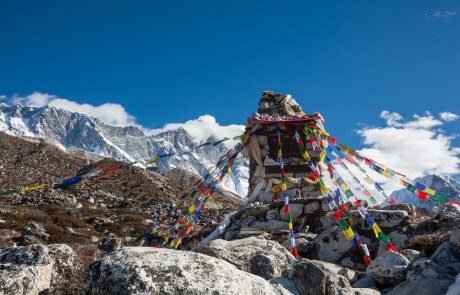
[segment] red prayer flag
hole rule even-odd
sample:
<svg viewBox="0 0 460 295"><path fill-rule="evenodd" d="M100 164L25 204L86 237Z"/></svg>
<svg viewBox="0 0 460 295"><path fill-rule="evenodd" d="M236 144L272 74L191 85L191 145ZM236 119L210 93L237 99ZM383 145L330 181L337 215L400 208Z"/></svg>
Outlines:
<svg viewBox="0 0 460 295"><path fill-rule="evenodd" d="M364 256L364 263L366 267L372 262L372 260L370 256Z"/></svg>
<svg viewBox="0 0 460 295"><path fill-rule="evenodd" d="M338 209L334 211L334 216L337 222L338 221L342 219L342 214L340 210Z"/></svg>
<svg viewBox="0 0 460 295"><path fill-rule="evenodd" d="M343 211L348 212L349 210L346 204L342 204L342 209Z"/></svg>
<svg viewBox="0 0 460 295"><path fill-rule="evenodd" d="M391 241L389 242L388 243L386 247L386 252L396 252L396 253L398 252L396 248L394 246Z"/></svg>
<svg viewBox="0 0 460 295"><path fill-rule="evenodd" d="M428 200L428 196L427 193L426 193L422 191L417 189L416 192L416 196L421 199L426 200Z"/></svg>
<svg viewBox="0 0 460 295"><path fill-rule="evenodd" d="M369 158L364 158L365 164L369 166L372 164L372 160L368 159Z"/></svg>
<svg viewBox="0 0 460 295"><path fill-rule="evenodd" d="M291 251L294 257L297 258L298 258L299 255L298 254L296 247L294 247L296 246L292 247Z"/></svg>
<svg viewBox="0 0 460 295"><path fill-rule="evenodd" d="M335 145L336 141L336 139L331 137L328 137L327 140L330 144Z"/></svg>
<svg viewBox="0 0 460 295"><path fill-rule="evenodd" d="M100 169L105 173L107 173L115 171L121 168L121 166L111 166L113 167L104 168Z"/></svg>

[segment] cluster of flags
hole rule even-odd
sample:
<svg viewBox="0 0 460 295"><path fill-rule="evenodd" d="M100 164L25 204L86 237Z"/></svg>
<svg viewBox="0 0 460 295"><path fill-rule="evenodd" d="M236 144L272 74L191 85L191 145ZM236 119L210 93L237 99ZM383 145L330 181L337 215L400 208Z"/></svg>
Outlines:
<svg viewBox="0 0 460 295"><path fill-rule="evenodd" d="M241 140L234 147L226 152L219 160L216 165L209 169L205 176L201 180L197 181L189 192L180 197L173 207L163 216L157 220L145 234L140 242L140 246L144 246L146 242L151 235L156 235L160 236L159 243L154 247L165 247L177 249L181 245L183 238L189 234L193 229L193 224L200 220L200 216L208 202L213 199L213 194L225 176L230 173L230 170L238 155L244 147L252 133L246 132L237 138ZM170 218L174 216L177 211L184 203L188 198L196 197L192 204L184 213L182 217L178 218L168 230L162 230L162 228Z"/></svg>
<svg viewBox="0 0 460 295"><path fill-rule="evenodd" d="M454 199L450 199L435 190L405 176L405 175L387 167L376 161L362 155L356 151L342 144L338 144L336 141L336 146L344 153L356 162L362 162L366 165L372 170L376 172L385 177L394 179L399 180L399 182L403 187L412 192L419 198L425 201L428 201L432 203L437 206L441 206L445 204L456 204L460 205L460 202ZM384 190L377 184L381 191Z"/></svg>

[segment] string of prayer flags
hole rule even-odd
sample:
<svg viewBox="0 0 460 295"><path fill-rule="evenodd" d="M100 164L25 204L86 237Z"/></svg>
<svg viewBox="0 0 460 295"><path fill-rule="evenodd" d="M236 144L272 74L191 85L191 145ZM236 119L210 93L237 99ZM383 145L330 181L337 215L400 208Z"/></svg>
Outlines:
<svg viewBox="0 0 460 295"><path fill-rule="evenodd" d="M359 215L364 219L368 226L373 228L375 234L377 239L386 247L387 251L391 251L398 252L395 248L388 237L384 234L378 225L372 218L370 214L367 212L366 208L362 206L361 202L356 198L350 190L349 191L355 199L354 203L350 201L350 202L354 208L358 210ZM332 164L333 170L333 174L330 176L333 178L342 178L338 172ZM327 161L331 163L328 157L326 157ZM338 193L340 193L340 187L338 187ZM347 197L351 197L347 195Z"/></svg>
<svg viewBox="0 0 460 295"><path fill-rule="evenodd" d="M287 187L286 186L286 180L284 167L283 156L283 148L281 140L281 135L280 126L278 125L277 135L278 155L278 160L280 164L281 176L281 190L285 203L283 212L285 216L288 215L288 227L290 238L290 244L291 252L294 257L298 262L299 256L296 248L295 241L295 237L293 227L293 222L292 217L289 206L289 198L286 192Z"/></svg>
<svg viewBox="0 0 460 295"><path fill-rule="evenodd" d="M434 189L427 187L420 183L409 179L404 175L377 162L361 155L357 152L346 146L342 144L338 144L339 148L346 153L357 160L357 161L364 160L365 164L369 166L371 169L388 178L392 178L397 177L401 185L407 189L412 192L419 198L426 201L429 201L436 205L445 204L449 202L449 199L445 196L435 191ZM379 190L383 191L380 186L376 186Z"/></svg>

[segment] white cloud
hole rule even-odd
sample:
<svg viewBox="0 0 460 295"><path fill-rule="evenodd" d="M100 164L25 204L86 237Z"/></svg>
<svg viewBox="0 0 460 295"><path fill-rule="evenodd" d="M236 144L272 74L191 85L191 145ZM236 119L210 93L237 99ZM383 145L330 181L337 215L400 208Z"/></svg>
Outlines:
<svg viewBox="0 0 460 295"><path fill-rule="evenodd" d="M105 103L98 106L94 106L86 103L81 104L77 102L45 93L37 92L33 92L32 94L25 96L14 95L9 99L13 103L19 103L28 106L37 106L39 107L47 105L67 110L72 112L76 112L88 115L98 119L107 124L119 126L135 125L135 118L126 111L122 105L111 103Z"/></svg>
<svg viewBox="0 0 460 295"><path fill-rule="evenodd" d="M183 123L172 123L166 124L163 128L151 130L150 133L153 134L158 134L165 131L177 129L181 127L185 129L190 135L199 141L203 141L211 137L218 140L227 137L231 138L235 136L239 135L243 133L245 129L245 125L233 125L223 126L218 123L215 118L211 115L206 114L201 116L196 119L190 120Z"/></svg>
<svg viewBox="0 0 460 295"><path fill-rule="evenodd" d="M449 112L443 112L439 114L442 120L449 122L454 121L460 118L460 116L456 114Z"/></svg>
<svg viewBox="0 0 460 295"><path fill-rule="evenodd" d="M431 18L440 20L446 22L450 21L449 20L457 15L457 11L455 10L440 10L430 13L425 13L424 15L426 19L430 19Z"/></svg>
<svg viewBox="0 0 460 295"><path fill-rule="evenodd" d="M412 120L406 121L401 115L385 111L381 113L381 117L386 120L386 126L382 127L366 127L357 132L363 139L363 143L369 147L359 150L362 154L412 178L419 177L434 173L444 175L455 175L460 173L460 148L452 146L452 142L453 136L446 135L444 131L438 128L444 123L435 118L429 113L423 116L414 115ZM396 184L386 182L386 188L394 189L398 187L396 182ZM377 177L377 180L386 181L388 180Z"/></svg>

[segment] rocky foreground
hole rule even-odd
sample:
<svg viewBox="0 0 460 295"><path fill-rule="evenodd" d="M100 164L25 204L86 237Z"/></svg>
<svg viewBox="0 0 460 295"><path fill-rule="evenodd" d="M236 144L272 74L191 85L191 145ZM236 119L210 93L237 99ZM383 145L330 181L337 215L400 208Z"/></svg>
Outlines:
<svg viewBox="0 0 460 295"><path fill-rule="evenodd" d="M374 261L366 268L361 263L361 258L336 229L328 225L329 212L322 210L322 204L319 199L293 201L293 207L304 208L297 219L305 229L296 235L298 247L302 258L297 263L286 246L287 235L275 223L284 221L274 219L274 211L278 211L276 203L247 205L231 216L224 227L220 227L220 238L199 244L190 251L140 247L113 248L110 238L105 240L108 253L86 266L82 264L78 256L72 248L64 244L32 245L7 248L0 250L0 294L67 294L71 292L79 294L319 294L336 295L381 294L413 294L424 295L459 294L460 284L460 208L455 205L448 205L436 215L431 216L408 205L401 205L397 208L371 211L382 228L388 230L400 253L382 251L365 228L361 229L363 239L368 239ZM34 226L29 226L28 234L43 239L47 233Z"/></svg>

